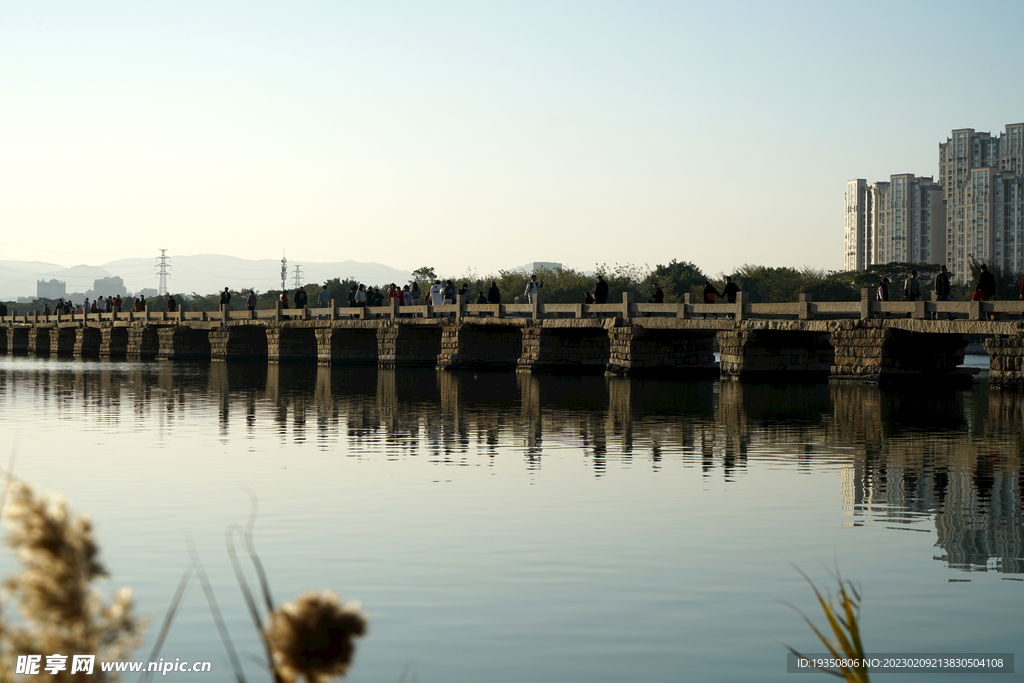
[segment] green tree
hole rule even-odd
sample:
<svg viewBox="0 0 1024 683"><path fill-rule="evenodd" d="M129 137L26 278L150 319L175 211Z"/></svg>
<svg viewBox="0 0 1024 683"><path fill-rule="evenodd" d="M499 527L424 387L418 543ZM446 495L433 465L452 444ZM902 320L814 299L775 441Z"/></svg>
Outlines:
<svg viewBox="0 0 1024 683"><path fill-rule="evenodd" d="M439 279L433 267L428 266L424 266L412 271L412 277L415 282L420 283L421 287L424 283L431 284L436 280Z"/></svg>
<svg viewBox="0 0 1024 683"><path fill-rule="evenodd" d="M684 295L688 293L697 295L696 301L700 301L700 295L706 282L707 277L701 269L692 263L673 259L666 265L658 265L644 279L646 284L652 289L655 282L661 286L665 294L665 302L678 303L684 301Z"/></svg>

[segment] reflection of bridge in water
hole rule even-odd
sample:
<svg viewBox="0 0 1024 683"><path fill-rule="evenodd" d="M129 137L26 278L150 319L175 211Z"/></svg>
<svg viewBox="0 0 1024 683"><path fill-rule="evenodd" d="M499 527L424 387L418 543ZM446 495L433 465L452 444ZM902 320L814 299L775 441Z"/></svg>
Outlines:
<svg viewBox="0 0 1024 683"><path fill-rule="evenodd" d="M753 467L782 464L807 472L824 469L841 470L843 500L852 525L880 525L911 529L934 517L940 559L957 569L1024 573L1021 457L1024 396L1010 391L884 391L874 386L854 384L772 385L706 381L677 383L632 378L589 376L571 378L519 373L468 374L415 370L222 363L212 365L64 363L43 365L30 384L54 409L84 411L103 421L126 421L126 413L172 432L197 400L218 412L221 431L254 430L270 421L283 441L309 441L326 451L343 448L355 458L382 451L389 458L425 457L440 466L490 466L517 453L526 468L542 474L546 457L555 449L577 449L597 477L616 467L662 468L670 461L684 462L708 477L736 480ZM5 391L15 370L0 370L0 391Z"/></svg>
<svg viewBox="0 0 1024 683"><path fill-rule="evenodd" d="M364 365L601 373L664 376L667 372L743 376L798 372L827 375L834 379L872 382L906 376L937 378L946 382L965 380L956 368L962 363L968 335L984 335L991 360L991 382L1004 385L1024 385L1024 331L1017 317L1024 312L1024 302L871 302L865 294L860 302L812 302L805 296L796 303L750 304L741 293L736 304L636 304L628 293L621 304L579 304L402 306L258 311L127 313L6 316L0 320L0 353L107 358L318 363L324 365ZM713 359L716 343L721 352L720 364Z"/></svg>

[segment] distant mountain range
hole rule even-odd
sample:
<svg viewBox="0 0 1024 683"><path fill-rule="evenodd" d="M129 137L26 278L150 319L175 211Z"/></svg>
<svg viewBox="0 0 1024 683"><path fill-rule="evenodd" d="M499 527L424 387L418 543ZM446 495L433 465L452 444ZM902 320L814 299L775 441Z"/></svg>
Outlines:
<svg viewBox="0 0 1024 683"><path fill-rule="evenodd" d="M133 258L113 261L99 266L79 265L70 268L45 262L7 261L0 260L0 299L9 300L37 295L36 280L65 280L67 293L84 292L92 288L95 280L110 277L121 277L128 291L134 293L146 288L157 289L158 281L156 258ZM168 288L171 292L207 294L222 290L226 286L234 290L251 288L262 291L281 288L281 261L271 259L250 260L231 256L203 254L187 256L173 256L168 259ZM299 265L301 283L321 283L332 278L352 278L368 284L405 283L411 278L411 273L377 263L365 263L352 261L323 263L288 261L287 288L293 288L295 279L295 266Z"/></svg>

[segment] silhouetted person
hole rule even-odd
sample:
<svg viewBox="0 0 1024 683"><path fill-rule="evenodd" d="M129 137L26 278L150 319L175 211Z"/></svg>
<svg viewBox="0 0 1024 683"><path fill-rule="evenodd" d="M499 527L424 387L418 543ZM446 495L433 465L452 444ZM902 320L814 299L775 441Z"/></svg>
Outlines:
<svg viewBox="0 0 1024 683"><path fill-rule="evenodd" d="M950 301L951 288L950 281L946 266L941 265L939 271L934 280L935 294L935 301ZM955 316L951 313L947 313L948 319L952 320Z"/></svg>
<svg viewBox="0 0 1024 683"><path fill-rule="evenodd" d="M739 288L732 279L731 276L726 276L726 284L722 292L722 297L725 298L728 303L735 304Z"/></svg>
<svg viewBox="0 0 1024 683"><path fill-rule="evenodd" d="M981 291L983 295L983 301L987 301L994 297L996 293L996 282L994 274L990 272L985 264L981 264L979 278L977 289ZM996 313L988 313L989 319L996 319Z"/></svg>
<svg viewBox="0 0 1024 683"><path fill-rule="evenodd" d="M994 274L990 272L985 264L980 265L980 271L977 289L981 290L984 295L986 301L992 298L996 293L996 282Z"/></svg>
<svg viewBox="0 0 1024 683"><path fill-rule="evenodd" d="M598 274L594 292L594 299L596 304L606 304L608 299L608 285L601 274Z"/></svg>
<svg viewBox="0 0 1024 683"><path fill-rule="evenodd" d="M720 296L717 290L708 279L706 280L704 289L703 290L703 299L706 304L711 304L716 303L717 298ZM713 318L717 319L717 314L713 314ZM703 317L706 319L707 315L706 312Z"/></svg>

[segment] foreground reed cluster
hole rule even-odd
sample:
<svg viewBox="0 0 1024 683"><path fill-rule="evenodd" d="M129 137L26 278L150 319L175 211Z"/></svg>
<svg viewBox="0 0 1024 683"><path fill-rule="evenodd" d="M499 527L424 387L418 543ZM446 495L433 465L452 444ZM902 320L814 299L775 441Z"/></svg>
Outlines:
<svg viewBox="0 0 1024 683"><path fill-rule="evenodd" d="M100 551L88 516L73 517L64 499L38 496L28 484L9 477L0 510L7 527L6 544L14 553L21 569L3 581L3 601L0 605L0 683L29 680L45 683L102 683L119 680L119 673L103 671L100 664L125 660L141 644L147 620L136 617L130 588L121 589L106 603L95 584L109 575L99 560ZM343 604L333 592L305 593L293 602L274 607L266 577L252 543L252 527L255 517L255 508L247 528L234 527L228 531L228 552L245 599L266 652L266 665L273 683L323 683L348 674L355 652L354 638L365 635L368 622L356 603ZM149 658L155 662L192 576L198 574L239 683L247 681L202 566L193 550L193 560L182 579ZM266 613L265 619L244 575L232 542L236 530L241 532L257 573ZM37 673L18 673L19 657L42 657ZM77 671L70 665L75 655L95 655L92 671ZM63 668L47 668L48 655L64 656ZM15 603L21 618L12 620L2 609Z"/></svg>
<svg viewBox="0 0 1024 683"><path fill-rule="evenodd" d="M0 613L0 683L14 680L18 656L59 654L70 657L74 655L96 655L97 667L91 675L81 672L71 673L71 666L56 672L40 671L32 680L59 683L72 683L116 680L116 674L100 672L98 663L123 659L141 642L146 620L135 617L133 600L130 589L119 590L109 602L104 602L94 583L108 576L99 559L99 551L89 518L72 516L65 500L37 496L31 487L20 481L11 481L3 515L8 525L6 543L14 552L22 569L4 581L4 604L14 601L21 616L19 622L12 622L6 614Z"/></svg>
<svg viewBox="0 0 1024 683"><path fill-rule="evenodd" d="M275 683L296 683L301 680L311 683L322 683L347 675L355 653L355 638L364 636L367 631L367 620L358 603L342 603L336 593L330 591L304 593L293 602L275 606L267 577L254 545L253 534L258 505L252 493L252 510L246 526L234 525L228 528L226 538L228 554L251 618L265 649L268 668ZM245 679L240 663L217 607L211 588L197 556L193 555L193 564L206 593L211 609L238 680L244 683ZM259 586L259 594L251 588L235 548L236 536L243 540Z"/></svg>
<svg viewBox="0 0 1024 683"><path fill-rule="evenodd" d="M263 632L270 649L274 668L284 683L292 683L304 677L309 683L321 683L347 674L355 651L353 639L366 633L366 620L356 604L342 605L335 593L325 592L320 594L307 593L273 611Z"/></svg>
<svg viewBox="0 0 1024 683"><path fill-rule="evenodd" d="M814 666L821 671L851 683L869 683L868 669L862 663L867 659L861 638L859 625L860 615L860 594L853 583L840 577L837 570L834 577L838 585L837 592L833 594L818 588L805 573L801 573L812 589L828 624L828 629L820 629L807 615L800 612L805 621L833 658L838 661L857 662L857 666L843 666L833 669ZM799 656L803 656L790 646L789 651Z"/></svg>

